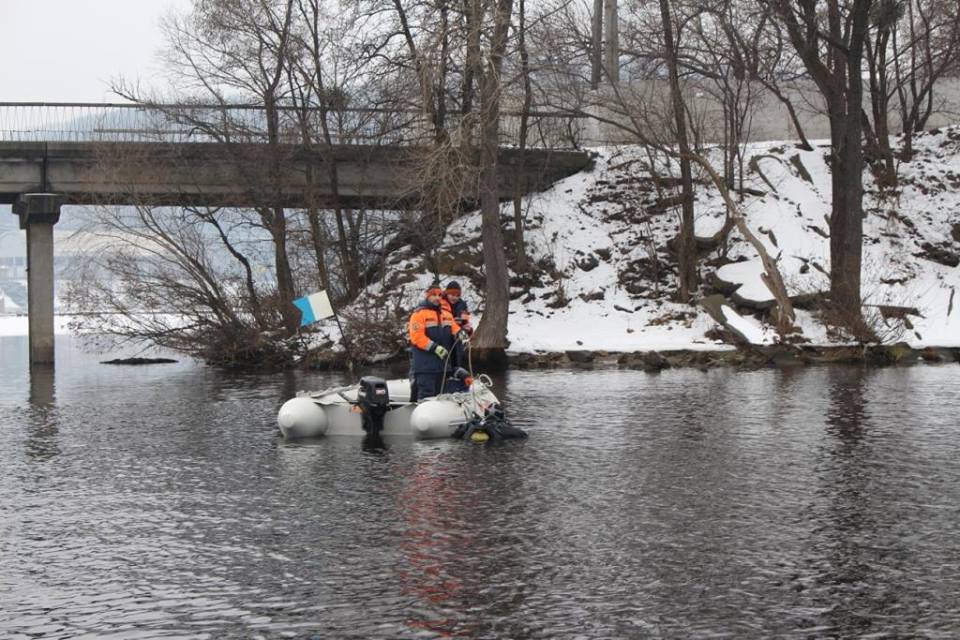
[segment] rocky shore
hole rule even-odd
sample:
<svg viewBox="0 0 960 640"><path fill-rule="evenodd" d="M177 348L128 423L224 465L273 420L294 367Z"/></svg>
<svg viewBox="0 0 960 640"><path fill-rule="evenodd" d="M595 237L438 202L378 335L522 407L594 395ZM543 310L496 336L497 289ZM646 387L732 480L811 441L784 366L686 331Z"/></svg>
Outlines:
<svg viewBox="0 0 960 640"><path fill-rule="evenodd" d="M922 363L960 363L960 348L946 348L926 347L918 350L904 343L889 345L847 346L766 346L717 351L678 350L674 351L643 351L620 353L601 351L569 351L561 353L530 354L526 353L509 355L510 368L523 369L576 368L590 369L605 368L637 369L652 372L675 367L690 367L705 369L721 367L753 368L843 364L874 366L901 366Z"/></svg>
<svg viewBox="0 0 960 640"><path fill-rule="evenodd" d="M919 350L903 342L889 345L811 346L807 345L775 346L750 346L724 350L683 350L616 352L600 350L571 350L563 352L523 353L506 353L506 359L498 364L481 366L475 361L475 367L485 369L546 370L551 369L622 369L641 370L652 373L667 369L691 367L703 370L726 367L739 369L780 368L823 365L904 366L919 364L945 364L960 363L960 348L946 347L925 347ZM344 370L348 368L345 354L341 351L327 351L324 355L313 360L309 368L324 370ZM399 354L370 364L400 371L405 368L407 360L406 354Z"/></svg>
<svg viewBox="0 0 960 640"><path fill-rule="evenodd" d="M858 334L845 329L829 312L829 225L831 180L825 142L806 152L788 143L757 143L746 150L751 160L739 206L748 223L778 265L796 314L787 335L778 335L769 315L775 300L763 280L763 268L754 248L730 228L722 198L710 184L698 183L696 233L702 282L691 304L677 301L674 196L662 183L673 178L668 166L652 172L643 149L636 147L598 149L593 168L567 178L530 198L525 215L526 271L511 274L507 353L480 365L477 350L473 355L477 369L624 368L654 371L670 367L776 367L839 363L877 366L958 362L960 341L960 184L956 171L960 157L960 126L917 135L914 161L901 165L901 184L895 199L868 174L865 178L862 302L864 330ZM463 285L477 324L482 323L484 282L480 213L472 211L450 224L439 251L429 262L412 244L392 253L383 280L368 287L361 301L378 309L396 309L396 316L379 322L379 326L402 328L429 281L455 279ZM376 364L406 366L405 337L392 329L370 339L364 357ZM332 323L318 329L305 366L338 366L345 356L321 352L337 348L340 330ZM500 216L508 236L514 222L513 206L504 204ZM353 316L367 317L359 306ZM364 325L354 333L368 335Z"/></svg>

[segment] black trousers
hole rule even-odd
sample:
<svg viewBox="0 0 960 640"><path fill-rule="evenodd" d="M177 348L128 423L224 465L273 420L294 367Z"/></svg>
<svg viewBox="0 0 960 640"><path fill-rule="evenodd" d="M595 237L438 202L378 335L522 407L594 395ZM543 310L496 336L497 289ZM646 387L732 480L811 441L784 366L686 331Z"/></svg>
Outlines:
<svg viewBox="0 0 960 640"><path fill-rule="evenodd" d="M416 401L425 399L436 396L440 393L442 384L443 375L440 371L435 373L414 373L411 388L412 395L411 401ZM443 388L445 392L453 390L451 389Z"/></svg>

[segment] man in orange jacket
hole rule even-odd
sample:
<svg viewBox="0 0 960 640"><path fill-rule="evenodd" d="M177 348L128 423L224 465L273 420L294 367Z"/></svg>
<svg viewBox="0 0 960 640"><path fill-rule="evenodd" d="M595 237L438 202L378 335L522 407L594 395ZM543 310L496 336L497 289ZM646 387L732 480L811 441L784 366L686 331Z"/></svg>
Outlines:
<svg viewBox="0 0 960 640"><path fill-rule="evenodd" d="M408 324L408 331L412 354L411 378L413 382L411 389L411 401L421 400L438 395L443 385L444 373L451 375L457 367L450 357L459 336L466 336L449 311L444 309L441 303L442 291L435 283L426 290L424 299L411 315Z"/></svg>

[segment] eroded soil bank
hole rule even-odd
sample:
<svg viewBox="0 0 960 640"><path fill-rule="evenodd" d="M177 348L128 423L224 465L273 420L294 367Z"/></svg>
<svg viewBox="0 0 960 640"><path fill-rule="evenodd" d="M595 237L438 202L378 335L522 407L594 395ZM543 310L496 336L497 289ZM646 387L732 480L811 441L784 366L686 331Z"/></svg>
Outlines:
<svg viewBox="0 0 960 640"><path fill-rule="evenodd" d="M508 353L503 357L490 360L478 357L474 358L474 368L478 370L516 369L520 370L573 368L582 369L632 369L653 372L669 368L688 367L703 369L722 367L760 368L840 364L849 364L878 367L887 366L905 366L922 363L945 364L960 362L960 348L946 347L926 347L918 350L902 342L891 345L812 346L750 346L724 350L679 350L616 352L600 350L570 350L562 352L524 353ZM348 364L343 352L327 352L324 357L311 362L309 368L321 370L348 370ZM384 367L401 375L407 368L406 356L397 356L372 364Z"/></svg>

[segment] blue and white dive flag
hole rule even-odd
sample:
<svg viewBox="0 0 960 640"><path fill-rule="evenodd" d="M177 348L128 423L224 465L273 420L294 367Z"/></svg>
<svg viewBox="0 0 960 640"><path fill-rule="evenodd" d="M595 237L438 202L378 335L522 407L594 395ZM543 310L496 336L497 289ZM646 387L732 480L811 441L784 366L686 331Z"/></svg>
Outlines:
<svg viewBox="0 0 960 640"><path fill-rule="evenodd" d="M293 303L301 312L300 326L305 326L322 319L330 317L335 315L327 293L323 291L293 300Z"/></svg>

